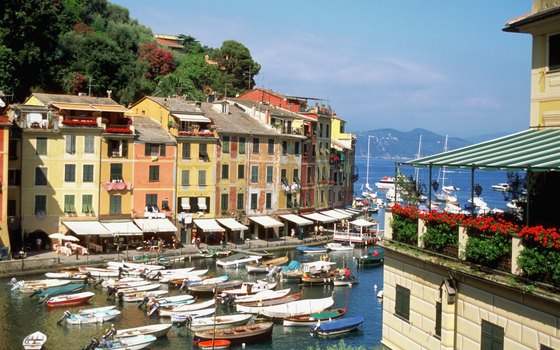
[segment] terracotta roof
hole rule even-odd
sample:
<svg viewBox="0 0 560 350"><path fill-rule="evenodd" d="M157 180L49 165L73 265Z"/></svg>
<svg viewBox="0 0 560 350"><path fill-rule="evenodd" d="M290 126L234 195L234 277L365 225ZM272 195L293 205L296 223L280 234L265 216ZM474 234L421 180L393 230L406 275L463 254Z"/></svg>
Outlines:
<svg viewBox="0 0 560 350"><path fill-rule="evenodd" d="M280 117L297 119L301 119L311 121L315 121L315 119L308 117L298 113L293 112L283 108L262 103L256 103L252 101L234 98L229 99L239 104L248 108L254 108L264 113L269 112L270 115L274 117Z"/></svg>
<svg viewBox="0 0 560 350"><path fill-rule="evenodd" d="M169 134L161 125L160 123L152 119L144 117L135 117L133 121L136 136L136 140L141 142L148 143L158 143L175 144L174 140Z"/></svg>
<svg viewBox="0 0 560 350"><path fill-rule="evenodd" d="M84 96L61 94L35 93L31 95L36 98L40 101L46 105L52 102L67 103L85 103L89 104L112 105L121 105L110 98L104 97Z"/></svg>
<svg viewBox="0 0 560 350"><path fill-rule="evenodd" d="M196 107L195 102L191 101L188 101L183 98L179 97L165 97L147 96L146 99L149 99L159 104L166 109L171 113L181 113L185 114L192 113L197 113L201 115L202 111Z"/></svg>
<svg viewBox="0 0 560 350"><path fill-rule="evenodd" d="M202 106L206 116L210 118L216 127L216 129L219 133L232 134L274 136L279 136L278 132L267 127L263 123L247 114L240 108L232 104L229 107L229 114L226 115L219 112L212 108L214 104L208 103L203 103ZM221 110L221 103L216 103L219 107Z"/></svg>
<svg viewBox="0 0 560 350"><path fill-rule="evenodd" d="M532 12L522 15L507 22L505 27L502 31L511 32L521 32L523 26L536 22L548 19L560 15L560 6L556 6L548 9L544 9Z"/></svg>
<svg viewBox="0 0 560 350"><path fill-rule="evenodd" d="M180 44L170 40L168 40L161 38L156 38L156 40L159 44L172 48L182 49L184 48L183 45Z"/></svg>

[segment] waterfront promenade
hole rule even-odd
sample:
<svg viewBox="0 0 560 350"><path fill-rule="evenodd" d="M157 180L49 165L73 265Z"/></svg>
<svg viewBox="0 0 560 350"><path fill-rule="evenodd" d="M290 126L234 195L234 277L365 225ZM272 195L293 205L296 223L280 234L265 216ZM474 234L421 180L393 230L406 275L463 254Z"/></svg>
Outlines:
<svg viewBox="0 0 560 350"><path fill-rule="evenodd" d="M108 253L93 253L89 255L72 255L68 256L51 251L38 252L34 251L29 252L27 258L0 261L0 278L30 275L51 271L61 268L70 268L83 265L98 266L103 266L109 261L127 260L132 262L135 257L145 257L155 258L162 256L171 259L176 259L188 261L202 257L201 250L221 249L221 245L211 245L201 244L200 249L190 243L174 249L165 249L160 255L156 252L150 252L133 250L123 251L115 251ZM301 240L293 237L283 237L271 240L248 240L241 244L228 243L226 250L241 250L263 252L271 252L294 248L298 245L322 245L331 241L333 236L330 231L323 235L313 236L308 236Z"/></svg>

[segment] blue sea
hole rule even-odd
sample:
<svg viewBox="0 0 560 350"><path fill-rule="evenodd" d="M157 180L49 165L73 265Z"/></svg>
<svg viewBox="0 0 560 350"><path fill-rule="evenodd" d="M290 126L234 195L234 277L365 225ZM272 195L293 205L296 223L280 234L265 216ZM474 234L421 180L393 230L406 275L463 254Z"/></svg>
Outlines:
<svg viewBox="0 0 560 350"><path fill-rule="evenodd" d="M446 176L445 185L452 185L459 188L457 193L459 204L463 207L471 197L471 192L472 184L478 184L482 187L482 192L480 196L488 205L491 209L496 208L503 210L507 210L506 201L504 196L504 192L494 191L491 186L503 182L507 182L507 172L503 171L487 170L475 170L474 175L474 180L472 180L472 173L470 169L446 169ZM370 159L369 163L369 183L371 188L375 189L375 183L384 176L395 176L395 162L403 163L407 160L375 159ZM359 179L354 186L354 193L359 196L365 187L367 179L367 157L360 157L356 159L356 165L359 170ZM425 184L427 192L429 181L429 169L425 168L421 168L418 176L422 184ZM399 167L405 175L414 177L415 173L415 169L407 164ZM432 181L438 181L438 169L432 169ZM380 198L384 198L384 191L377 191Z"/></svg>

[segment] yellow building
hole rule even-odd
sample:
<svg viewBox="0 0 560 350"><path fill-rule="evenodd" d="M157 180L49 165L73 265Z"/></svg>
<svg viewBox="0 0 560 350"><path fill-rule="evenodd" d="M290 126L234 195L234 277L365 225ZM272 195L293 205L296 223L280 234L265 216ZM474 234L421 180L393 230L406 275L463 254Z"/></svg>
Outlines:
<svg viewBox="0 0 560 350"><path fill-rule="evenodd" d="M331 117L331 128L332 132L331 137L330 169L333 186L332 192L333 198L333 207L340 207L351 206L353 198L354 176L355 148L356 138L354 134L346 132L345 127L346 122L333 114Z"/></svg>
<svg viewBox="0 0 560 350"><path fill-rule="evenodd" d="M382 343L392 349L486 349L493 350L560 349L560 299L557 290L537 281L516 278L523 272L519 257L524 249L524 241L516 235L511 236L510 259L508 271L477 267L463 262L470 238L465 227L458 230L458 252L451 258L442 253L434 254L424 248L423 235L427 232L426 223L418 219L417 244L403 246L393 241L399 232L392 232L391 223L394 219L390 210L386 210ZM454 166L474 169L478 167L524 170L539 169L541 174L530 174L533 186L538 186L550 196L548 200L529 196L528 207L549 213L548 219L558 224L557 208L550 208L550 200L558 196L558 177L553 170L558 170L558 150L556 146L560 122L560 7L557 1L534 0L532 12L507 23L505 31L527 33L533 35L530 130L487 142L464 149L422 158L408 163L417 166ZM546 154L554 159L544 159L538 154ZM491 154L484 154L485 148L493 150ZM501 160L497 161L496 154L502 154ZM535 246L533 251L546 248ZM528 187L527 192L531 194L533 189ZM536 182L534 176L540 176Z"/></svg>

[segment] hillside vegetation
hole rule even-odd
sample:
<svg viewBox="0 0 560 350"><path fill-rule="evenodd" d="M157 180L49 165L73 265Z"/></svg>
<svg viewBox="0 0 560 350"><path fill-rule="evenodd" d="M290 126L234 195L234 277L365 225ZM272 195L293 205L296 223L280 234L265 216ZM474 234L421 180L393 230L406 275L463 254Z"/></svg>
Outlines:
<svg viewBox="0 0 560 350"><path fill-rule="evenodd" d="M103 0L3 0L0 5L0 89L7 95L13 95L12 102L22 101L32 92L71 93L85 92L97 96L105 95L111 89L113 98L125 105L147 95L165 96L170 95L186 95L190 100L202 99L211 92L223 92L226 85L230 96L251 89L254 85L253 77L259 73L261 67L252 58L249 50L241 43L231 40L224 41L220 48L205 47L190 35L179 34L184 49L171 51L156 45L151 29L130 18L128 9Z"/></svg>

